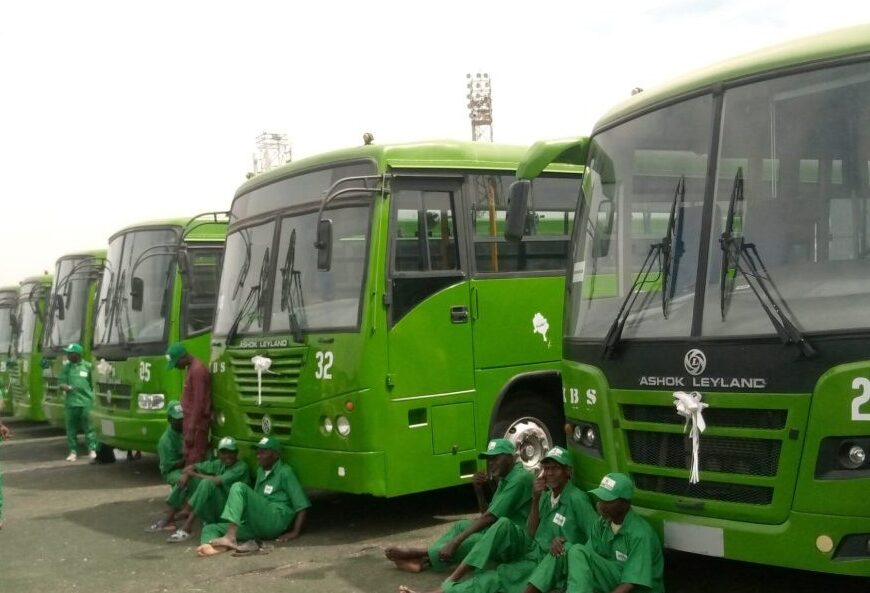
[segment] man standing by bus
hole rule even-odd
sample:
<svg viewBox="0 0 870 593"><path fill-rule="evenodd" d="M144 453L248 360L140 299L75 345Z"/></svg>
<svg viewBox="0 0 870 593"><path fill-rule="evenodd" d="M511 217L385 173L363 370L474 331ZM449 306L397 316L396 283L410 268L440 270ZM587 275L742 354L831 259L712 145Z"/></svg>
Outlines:
<svg viewBox="0 0 870 593"><path fill-rule="evenodd" d="M514 444L509 439L495 439L490 441L486 450L478 456L487 461L487 473L477 472L472 478L481 514L476 519L459 521L430 547L405 549L390 547L385 552L386 557L395 563L398 568L410 572L419 572L431 566L436 570L444 570L453 564L474 560L479 563L491 558L496 551L494 546L496 538L501 547L509 540L522 546L532 493L533 476L518 462ZM491 478L500 480L490 503L486 507L483 485ZM469 568L467 563L463 563L450 575L449 580L459 580ZM498 522L500 537L482 540L484 533ZM468 558L473 552L473 558Z"/></svg>
<svg viewBox="0 0 870 593"><path fill-rule="evenodd" d="M203 363L188 353L183 343L173 343L167 351L167 369L186 369L181 402L184 414L183 431L185 465L191 465L205 460L207 454L209 433L212 412L211 399L211 385L209 371Z"/></svg>
<svg viewBox="0 0 870 593"><path fill-rule="evenodd" d="M74 462L77 458L77 433L80 429L84 436L91 460L96 460L97 441L95 432L91 429L89 417L94 401L94 394L92 386L92 363L82 360L83 348L79 343L71 343L64 350L68 359L58 375L59 388L65 393L65 426L69 452L66 461Z"/></svg>

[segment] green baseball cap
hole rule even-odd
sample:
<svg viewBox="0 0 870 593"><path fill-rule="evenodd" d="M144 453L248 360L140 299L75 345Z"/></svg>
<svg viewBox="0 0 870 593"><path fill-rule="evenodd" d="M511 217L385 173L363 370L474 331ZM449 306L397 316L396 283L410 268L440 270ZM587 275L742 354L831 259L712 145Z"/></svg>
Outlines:
<svg viewBox="0 0 870 593"><path fill-rule="evenodd" d="M263 437L253 446L257 449L270 449L275 451L281 454L281 445L275 438L271 437Z"/></svg>
<svg viewBox="0 0 870 593"><path fill-rule="evenodd" d="M619 499L631 500L634 492L634 486L631 480L627 475L620 473L609 473L603 477L598 488L589 491L589 493L604 501L611 501Z"/></svg>
<svg viewBox="0 0 870 593"><path fill-rule="evenodd" d="M572 467L572 461L571 454L565 449L558 446L553 446L541 460L552 460L566 467Z"/></svg>
<svg viewBox="0 0 870 593"><path fill-rule="evenodd" d="M70 343L63 351L67 353L72 353L83 354L83 347L78 343Z"/></svg>
<svg viewBox="0 0 870 593"><path fill-rule="evenodd" d="M489 441L486 451L481 452L478 456L479 459L500 455L516 455L516 450L515 446L510 440L503 438L497 438Z"/></svg>
<svg viewBox="0 0 870 593"><path fill-rule="evenodd" d="M183 410L180 403L177 401L170 401L167 407L167 414L169 419L174 420L178 420L183 419Z"/></svg>
<svg viewBox="0 0 870 593"><path fill-rule="evenodd" d="M172 369L176 367L177 360L188 353L185 346L181 342L176 342L171 345L167 351L166 355L167 363L167 369Z"/></svg>
<svg viewBox="0 0 870 593"><path fill-rule="evenodd" d="M222 438L219 442L217 448L219 450L238 451L237 441L232 437L228 436Z"/></svg>

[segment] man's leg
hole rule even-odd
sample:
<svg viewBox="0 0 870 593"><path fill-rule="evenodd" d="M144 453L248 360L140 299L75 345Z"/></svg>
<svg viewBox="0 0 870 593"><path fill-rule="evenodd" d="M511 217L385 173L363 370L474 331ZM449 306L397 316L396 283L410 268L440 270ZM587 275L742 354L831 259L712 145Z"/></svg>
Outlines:
<svg viewBox="0 0 870 593"><path fill-rule="evenodd" d="M271 503L263 496L256 492L246 484L238 482L231 486L221 517L228 525L225 535L212 544L234 547L238 544L238 540L257 539L274 539L284 532L293 516L289 508Z"/></svg>
<svg viewBox="0 0 870 593"><path fill-rule="evenodd" d="M66 406L65 409L65 426L68 449L71 456L75 456L77 453L77 431L79 424L79 419L82 409L81 407Z"/></svg>
<svg viewBox="0 0 870 593"><path fill-rule="evenodd" d="M526 537L524 532L507 518L502 517L484 531L464 557L461 563L450 577L451 580L458 581L472 568L484 569L490 561L507 562L518 558L525 549Z"/></svg>
<svg viewBox="0 0 870 593"><path fill-rule="evenodd" d="M219 521L227 499L223 489L210 480L199 480L195 488L189 498L189 503L192 510L191 516L188 520L189 522L194 515L204 523L214 523Z"/></svg>
<svg viewBox="0 0 870 593"><path fill-rule="evenodd" d="M427 551L429 563L434 570L442 571L446 571L449 567L462 561L480 538L485 531L472 534L461 543L451 560L447 563L441 561L438 554L444 546L471 524L471 520L463 519L453 524L450 529L435 542Z"/></svg>
<svg viewBox="0 0 870 593"><path fill-rule="evenodd" d="M527 573L524 582L517 582L518 587L513 590L509 587L504 587L505 593L511 593L523 591L526 584L532 586L535 590L543 592L550 591L554 589L564 590L567 573L567 555L557 556L551 554L547 554L537 565L533 564Z"/></svg>
<svg viewBox="0 0 870 593"><path fill-rule="evenodd" d="M600 591L611 591L621 583L622 568L618 562L606 559L597 554L589 545L574 544L567 553L567 593L592 593Z"/></svg>
<svg viewBox="0 0 870 593"><path fill-rule="evenodd" d="M90 423L89 412L90 414L90 407L82 407L81 425L81 428L89 453L93 452L92 458L96 458L96 452L98 447L97 436Z"/></svg>

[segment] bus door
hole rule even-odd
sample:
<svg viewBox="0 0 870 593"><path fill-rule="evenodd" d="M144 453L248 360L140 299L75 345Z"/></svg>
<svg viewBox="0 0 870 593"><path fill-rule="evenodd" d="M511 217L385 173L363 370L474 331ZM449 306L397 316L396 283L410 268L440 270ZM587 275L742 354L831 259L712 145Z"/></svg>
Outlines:
<svg viewBox="0 0 870 593"><path fill-rule="evenodd" d="M473 404L474 372L467 254L459 241L464 235L462 218L458 216L461 179L399 179L393 183L387 298L389 315L387 392L395 405L396 421L429 436L420 435L420 447L427 437L435 455L475 449Z"/></svg>

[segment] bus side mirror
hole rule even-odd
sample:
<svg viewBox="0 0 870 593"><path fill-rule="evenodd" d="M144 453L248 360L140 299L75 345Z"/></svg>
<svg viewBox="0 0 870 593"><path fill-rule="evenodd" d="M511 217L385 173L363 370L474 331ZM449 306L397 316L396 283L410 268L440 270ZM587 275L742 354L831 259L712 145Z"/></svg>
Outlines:
<svg viewBox="0 0 870 593"><path fill-rule="evenodd" d="M319 271L329 271L331 267L332 245L332 223L331 219L323 219L318 222L317 235L315 246L317 250L317 267Z"/></svg>
<svg viewBox="0 0 870 593"><path fill-rule="evenodd" d="M64 299L63 295L57 294L54 297L54 308L57 313L57 319L63 321L65 318L65 313L66 307L64 304Z"/></svg>
<svg viewBox="0 0 870 593"><path fill-rule="evenodd" d="M191 268L190 259L190 255L185 245L179 248L177 255L177 262L178 268L180 273L183 278L187 278Z"/></svg>
<svg viewBox="0 0 870 593"><path fill-rule="evenodd" d="M131 290L130 294L131 298L131 308L135 311L142 311L143 307L144 291L144 280L140 277L133 277L131 283Z"/></svg>
<svg viewBox="0 0 870 593"><path fill-rule="evenodd" d="M528 214L529 197L531 192L531 181L527 180L517 180L510 185L508 199L508 206L505 224L504 236L509 241L517 242L521 240L524 235L526 219Z"/></svg>

